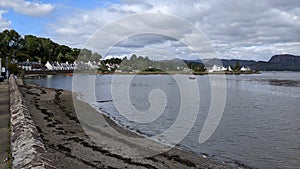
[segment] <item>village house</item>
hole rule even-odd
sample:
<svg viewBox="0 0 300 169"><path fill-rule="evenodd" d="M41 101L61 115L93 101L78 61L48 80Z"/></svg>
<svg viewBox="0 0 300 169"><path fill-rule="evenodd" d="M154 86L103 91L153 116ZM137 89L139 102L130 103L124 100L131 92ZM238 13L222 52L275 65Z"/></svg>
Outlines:
<svg viewBox="0 0 300 169"><path fill-rule="evenodd" d="M48 70L74 70L76 68L75 64L69 64L68 62L64 63L54 62L50 63L48 60L46 64L45 65L45 66L47 69Z"/></svg>
<svg viewBox="0 0 300 169"><path fill-rule="evenodd" d="M212 67L208 67L208 69L207 69L209 73L216 72L221 72L228 71L232 72L234 70L230 67L232 66L228 66L228 68L222 67L224 66L213 65ZM247 71L251 71L252 70L248 67L245 66L241 67L240 71L247 72Z"/></svg>
<svg viewBox="0 0 300 169"><path fill-rule="evenodd" d="M26 61L24 62L19 62L17 63L18 67L19 67L24 70L30 71L34 70L32 71L37 70L45 70L46 68L44 65L39 62L32 62Z"/></svg>
<svg viewBox="0 0 300 169"><path fill-rule="evenodd" d="M222 66L214 65L212 67L207 69L209 73L214 72L220 72L225 71L228 69Z"/></svg>
<svg viewBox="0 0 300 169"><path fill-rule="evenodd" d="M250 71L252 70L248 67L244 67L244 66L239 70L241 71L245 71L243 72Z"/></svg>

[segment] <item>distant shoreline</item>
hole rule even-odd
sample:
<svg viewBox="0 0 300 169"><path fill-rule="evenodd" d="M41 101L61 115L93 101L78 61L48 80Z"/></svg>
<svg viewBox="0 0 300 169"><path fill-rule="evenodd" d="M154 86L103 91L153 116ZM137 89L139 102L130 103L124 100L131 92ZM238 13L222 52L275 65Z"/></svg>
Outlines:
<svg viewBox="0 0 300 169"><path fill-rule="evenodd" d="M22 76L21 74L22 77L27 76L37 76L54 75L73 74L92 74L107 75L111 74L122 75L154 75L165 74L192 75L218 75L222 74L227 75L232 75L251 74L261 74L261 72L259 71L253 71L241 72L243 71L237 72L230 72L226 71L218 72L186 72L172 71L162 72L164 71L146 72L148 71L136 72L99 72L96 70L58 70L54 71L44 70L39 70L37 71L26 71Z"/></svg>

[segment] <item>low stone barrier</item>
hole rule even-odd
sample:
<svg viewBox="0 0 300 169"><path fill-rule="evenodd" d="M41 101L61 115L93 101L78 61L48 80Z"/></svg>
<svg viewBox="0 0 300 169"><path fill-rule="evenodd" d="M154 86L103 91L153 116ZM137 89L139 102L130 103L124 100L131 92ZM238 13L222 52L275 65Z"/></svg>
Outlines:
<svg viewBox="0 0 300 169"><path fill-rule="evenodd" d="M46 150L41 138L36 127L35 127L34 123L31 118L29 111L25 105L20 92L19 91L15 78L12 75L9 79L10 91L10 101L11 123L11 140L12 162L12 168L18 169L21 168L28 169L26 168L54 169L56 168L51 158Z"/></svg>

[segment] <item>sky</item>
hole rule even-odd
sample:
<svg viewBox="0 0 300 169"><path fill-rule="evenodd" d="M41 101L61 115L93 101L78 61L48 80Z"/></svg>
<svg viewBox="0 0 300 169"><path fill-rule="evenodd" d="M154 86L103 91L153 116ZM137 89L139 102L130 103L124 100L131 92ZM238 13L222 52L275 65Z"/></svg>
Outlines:
<svg viewBox="0 0 300 169"><path fill-rule="evenodd" d="M300 51L300 0L266 0L262 1L256 0L167 0L163 1L159 0L91 0L87 1L81 0L0 0L0 30L14 29L22 35L30 34L42 37L47 37L60 44L81 48L86 47L109 57L122 56L128 56L133 53L140 55L147 55L153 59L168 59L172 58L199 59L207 57L214 57L232 59L261 60L268 61L272 55L285 53L299 55ZM108 52L100 45L108 46L108 44L112 45ZM214 50L215 55L208 54Z"/></svg>

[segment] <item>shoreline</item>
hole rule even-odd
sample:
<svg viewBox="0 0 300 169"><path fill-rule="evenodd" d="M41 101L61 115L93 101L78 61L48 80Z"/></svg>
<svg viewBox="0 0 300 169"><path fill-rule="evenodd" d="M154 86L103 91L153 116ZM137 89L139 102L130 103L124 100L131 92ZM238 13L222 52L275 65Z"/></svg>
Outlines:
<svg viewBox="0 0 300 169"><path fill-rule="evenodd" d="M69 75L77 74L81 74L110 75L114 74L119 75L162 75L166 74L179 75L201 75L199 76L206 75L232 75L257 74L261 74L261 72L259 71L240 71L236 72L232 71L208 72L192 72L172 71L157 71L149 72L151 71L131 72L100 72L97 70L70 70L64 71L66 70L61 71L55 70L57 71L42 70L44 71L41 70L37 71L28 71L22 75L25 77L45 76L50 75L66 75L71 74Z"/></svg>
<svg viewBox="0 0 300 169"><path fill-rule="evenodd" d="M228 165L228 167L232 168L248 169L252 169L255 167L248 166L237 160L226 157L221 157L214 155L201 152L199 153L194 152L186 148L183 148L186 146L180 146L180 143L176 145L171 149L177 149L180 151L182 151L193 154L195 156L203 157L204 158L211 161ZM160 144L162 144L166 146L173 146L165 141L164 143L162 140L151 138L151 136L138 130L128 128L128 126L126 126L118 121L118 120L112 118L107 112L99 110L96 106L90 105L92 104L85 102L78 94L74 94L77 95L77 99L83 102L84 102L94 109L110 121L125 130L127 130L132 133L150 140L152 140ZM50 89L56 90L60 90L61 89L57 89L49 88ZM229 160L227 161L225 163L225 160Z"/></svg>
<svg viewBox="0 0 300 169"><path fill-rule="evenodd" d="M93 146L93 141L88 138L78 123L79 122L74 112L72 113L72 98L72 94L70 91L47 88L28 84L23 85L25 86L21 86L21 90L23 93L29 95L27 98L25 94L25 101L29 102L33 100L34 105L30 106L30 109L34 118L41 134L46 143L46 146L53 151L49 151L55 154L53 156L61 156L62 154L57 152L54 147L46 142L55 142L55 140L49 141L49 135L64 135L65 132L64 127L57 127L61 122L59 123L55 121L54 124L44 126L40 123L47 123L49 120L49 116L37 118L36 116L42 116L36 114L51 114L51 105L48 105L48 110L40 107L46 106L41 101L45 99L56 104L59 109L56 109L57 113L64 113L65 110L68 110L66 115L71 121L75 121L76 130L81 130L80 135L85 135L84 139L90 140L85 145L89 147L94 147L93 151L99 148L100 144L100 152L104 150L117 156L121 156L123 158L128 158L122 154L122 151L117 150L124 147L121 146L129 146L119 140L114 143L115 138L114 135L107 136L105 141L99 144ZM226 164L207 157L203 152L202 156L193 152L181 148L177 146L176 147L164 153L149 158L156 163L160 164L158 168L172 168L176 167L199 168L211 167L222 168L236 168L240 167L247 168L251 168L244 165L237 161L233 160L230 164ZM119 132L135 137L145 137L144 135L138 134L119 124L104 113L96 110L89 104L78 100L79 105L86 108L83 110L90 112L96 112L98 116L104 115L109 125ZM145 144L148 146L160 147L163 143L151 140ZM65 140L73 141L79 139L76 133L75 136L70 137L66 136L61 137L69 137L64 139ZM65 149L71 152L73 151L71 147L67 148L56 143L59 148ZM82 163L93 163L88 166L96 165L91 168L101 168L92 162L90 161ZM103 135L108 134L103 127L99 129ZM59 128L58 134L52 131L50 133L51 128ZM63 167L72 168L72 164L62 164ZM144 163L149 163L147 158L138 161L146 161ZM49 95L53 96L53 100L49 99ZM124 163L123 159L118 163ZM112 146L107 146L107 144L112 144ZM136 159L134 158L129 158L130 160ZM167 164L167 167L163 165L161 164ZM73 101L77 101L73 97ZM125 166L129 164L124 164L123 167ZM41 95L48 95L47 97ZM121 167L114 167L117 168L123 168ZM87 154L85 155L89 156L91 155ZM38 108L42 110L37 110ZM129 151L125 149L125 151Z"/></svg>

